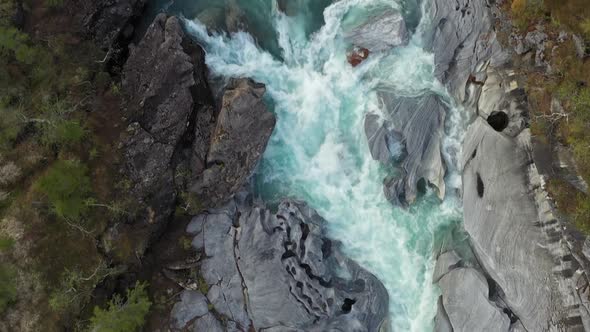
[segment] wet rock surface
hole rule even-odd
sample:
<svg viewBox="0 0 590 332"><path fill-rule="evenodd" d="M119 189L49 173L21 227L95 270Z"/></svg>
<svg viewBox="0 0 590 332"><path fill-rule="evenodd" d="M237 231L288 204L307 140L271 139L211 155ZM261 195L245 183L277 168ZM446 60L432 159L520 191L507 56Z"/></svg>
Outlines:
<svg viewBox="0 0 590 332"><path fill-rule="evenodd" d="M401 161L400 165L402 172L400 177L386 180L384 190L387 197L393 204L400 205L412 204L417 198L420 181L433 185L437 190L437 196L443 200L445 193L445 186L444 177L446 170L443 158L441 153L446 107L438 96L431 94L416 98L398 97L382 91L381 97L386 113L386 119L381 120L381 125L376 115L368 115L365 121L365 130L373 158L382 162L396 160Z"/></svg>
<svg viewBox="0 0 590 332"><path fill-rule="evenodd" d="M369 18L365 23L353 28L345 33L345 37L355 46L366 49L371 52L381 52L408 43L408 34L406 28L405 22L401 13L391 10L386 10Z"/></svg>
<svg viewBox="0 0 590 332"><path fill-rule="evenodd" d="M373 276L353 261L342 255L339 242L328 239L325 234L325 222L316 212L300 201L283 200L274 212L260 203L254 203L249 194L241 193L228 204L219 209L209 211L194 218L187 230L194 235L194 246L203 251L206 258L202 261L201 272L209 287L207 297L213 308L207 319L199 318L193 326L210 326L215 330L221 326L226 330L303 331L377 331L381 328L387 329L388 295L383 285ZM224 317L221 324L218 317Z"/></svg>

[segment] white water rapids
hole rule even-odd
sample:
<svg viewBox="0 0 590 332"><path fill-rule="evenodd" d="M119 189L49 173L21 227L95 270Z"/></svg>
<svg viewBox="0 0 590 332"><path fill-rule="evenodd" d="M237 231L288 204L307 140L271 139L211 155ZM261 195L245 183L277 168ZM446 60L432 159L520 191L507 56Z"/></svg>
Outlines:
<svg viewBox="0 0 590 332"><path fill-rule="evenodd" d="M251 20L266 20L278 47L276 51L265 48L248 33L222 34L208 34L206 27L195 20L185 20L189 31L207 51L206 62L213 76L232 77L249 77L266 85L268 101L278 120L275 130L256 175L256 190L266 201L275 201L283 196L305 200L329 222L329 236L342 242L345 252L380 279L389 291L391 320L394 331L432 331L438 292L431 279L433 267L432 249L437 229L461 219L460 205L455 193L461 184L457 166L464 124L459 111L452 106L447 116L443 155L447 163L447 196L442 203L429 191L408 209L393 207L383 195L383 178L396 172L393 167L386 167L371 158L364 131L364 118L367 113L382 113L377 91L384 88L400 96L417 96L431 90L449 100L440 84L434 79L434 56L423 50L423 33L431 28L426 7L400 0L342 0L333 2L323 10L323 22L317 23L309 8L294 16L286 16L269 0L251 0L243 3L268 3L268 15L261 14ZM343 26L366 19L369 9L391 7L405 14L421 10L423 19L415 27L409 45L381 54L372 54L367 61L354 69L346 60L346 51L350 46L343 37ZM314 23L322 27L314 32L308 28ZM302 6L312 2L301 0Z"/></svg>

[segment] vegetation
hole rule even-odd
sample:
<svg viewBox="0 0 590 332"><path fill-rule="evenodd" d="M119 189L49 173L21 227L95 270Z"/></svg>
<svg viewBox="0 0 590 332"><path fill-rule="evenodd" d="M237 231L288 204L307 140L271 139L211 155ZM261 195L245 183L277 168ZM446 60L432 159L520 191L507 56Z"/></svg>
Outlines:
<svg viewBox="0 0 590 332"><path fill-rule="evenodd" d="M14 268L10 265L6 264L0 264L0 313L4 312L9 305L16 300L17 292L15 284L16 272Z"/></svg>
<svg viewBox="0 0 590 332"><path fill-rule="evenodd" d="M590 61L578 58L574 42L571 38L562 43L556 42L561 31L580 35L586 43L590 43L590 8L586 0L513 0L509 9L516 27L522 35L532 31L539 23L549 36L547 48L546 54L553 70L549 73L528 69L524 72L528 77L528 91L531 108L531 128L534 135L549 143L567 145L572 152L580 174L586 181L590 183L590 135L587 134L590 129ZM572 221L581 230L590 234L590 198L564 181L553 179L549 182L548 188L560 211ZM564 108L560 111L551 107L553 99L557 99Z"/></svg>
<svg viewBox="0 0 590 332"><path fill-rule="evenodd" d="M52 206L54 212L60 217L72 220L77 220L87 211L88 207L85 203L91 191L91 183L87 173L87 167L83 165L78 161L72 160L60 160L53 164L46 174L37 181L37 188L47 196Z"/></svg>
<svg viewBox="0 0 590 332"><path fill-rule="evenodd" d="M33 3L24 1L28 24L24 27L15 25L12 20L15 7L15 0L1 0L0 5L0 315L0 330L19 330L18 325L25 320L31 330L56 331L72 327L78 322L88 322L95 301L92 294L98 283L122 271L110 265L97 247L98 238L109 223L125 217L124 200L118 199L114 167L117 158L113 137L118 137L118 132L105 132L105 127L117 127L118 117L110 120L107 126L99 116L104 116L105 105L117 112L121 98L110 93L114 83L103 62L104 52L96 48L93 42L85 40L64 8L69 4L64 0L46 0Z"/></svg>
<svg viewBox="0 0 590 332"><path fill-rule="evenodd" d="M151 305L146 289L148 284L137 282L133 289L127 290L126 299L118 295L115 295L105 310L95 306L94 315L91 319L91 325L89 330L92 332L131 332L136 331L145 324L145 317L148 312Z"/></svg>

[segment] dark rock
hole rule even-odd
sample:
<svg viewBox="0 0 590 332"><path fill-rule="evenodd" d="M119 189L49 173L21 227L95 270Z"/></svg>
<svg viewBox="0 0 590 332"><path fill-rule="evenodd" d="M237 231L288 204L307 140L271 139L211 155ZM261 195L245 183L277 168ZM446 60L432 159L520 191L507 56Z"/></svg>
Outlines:
<svg viewBox="0 0 590 332"><path fill-rule="evenodd" d="M14 1L14 10L12 16L12 21L13 25L19 29L23 29L25 25L25 11L23 5L23 1L21 0L17 0L19 1Z"/></svg>
<svg viewBox="0 0 590 332"><path fill-rule="evenodd" d="M243 186L251 175L264 151L274 128L276 120L273 114L267 110L263 100L265 86L248 79L234 79L229 82L226 88L221 101L221 107L210 143L205 162L206 169L198 177L191 189L198 196L200 201L207 206L220 204L228 199ZM197 159L203 155L202 142L196 141L193 151ZM210 119L204 118L201 122L208 123Z"/></svg>
<svg viewBox="0 0 590 332"><path fill-rule="evenodd" d="M150 243L159 236L174 212L177 195L175 184L176 161L175 157L186 139L193 139L191 128L194 124L196 116L204 112L212 112L212 98L207 84L203 50L197 45L185 39L179 20L173 17L168 18L163 14L157 16L138 45L130 47L130 54L122 74L122 86L127 98L125 111L130 124L121 144L124 158L123 173L131 183L130 193L135 199L138 207L142 209L134 222L118 232L108 232L117 236L108 242L117 243L117 238L128 237L128 233L137 233L140 229L146 238L135 242L135 254L141 256Z"/></svg>
<svg viewBox="0 0 590 332"><path fill-rule="evenodd" d="M193 73L194 66L181 44L184 35L179 21L175 18L167 18L162 14L156 18L139 45L131 47L129 58L124 69L122 83L124 90L129 97L127 106L130 120L133 122L128 131L128 136L123 145L125 160L125 173L133 184L132 192L138 199L141 205L148 206L151 211L145 221L157 228L162 228L174 210L176 196L174 185L172 157L186 130L187 124L192 113L194 104L191 89L195 84Z"/></svg>
<svg viewBox="0 0 590 332"><path fill-rule="evenodd" d="M129 29L133 29L133 21L140 17L147 0L78 0L82 18L82 22L87 31L97 42L100 47L106 50L111 48L122 36L128 42L131 38L132 34Z"/></svg>
<svg viewBox="0 0 590 332"><path fill-rule="evenodd" d="M200 229L203 234L205 258L201 268L202 275L211 287L207 296L217 312L224 316L242 330L258 330L267 328L271 331L377 331L381 328L387 328L388 296L384 287L377 279L354 262L343 256L338 242L325 238L325 222L317 213L302 202L287 200L279 204L276 213L259 204L254 204L249 196L241 194L226 206L196 218L189 227L192 233Z"/></svg>

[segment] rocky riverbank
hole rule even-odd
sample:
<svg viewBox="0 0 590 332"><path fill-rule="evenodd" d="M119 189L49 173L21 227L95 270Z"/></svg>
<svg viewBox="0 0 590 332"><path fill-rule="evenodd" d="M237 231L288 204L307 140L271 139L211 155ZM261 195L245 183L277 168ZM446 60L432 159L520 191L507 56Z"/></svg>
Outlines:
<svg viewBox="0 0 590 332"><path fill-rule="evenodd" d="M437 25L432 41L438 76L455 98L473 117L463 145L463 197L465 229L469 235L475 261L460 257L451 248L444 248L439 252L435 276L442 291L436 323L436 331L539 331L578 330L587 328L585 300L578 292L588 281L584 268L588 259L577 253L580 242L570 236L565 225L554 216L544 186L544 179L539 175L533 156L530 130L528 126L529 107L521 78L511 69L510 50L503 48L498 41L493 18L499 15L499 9L483 1L462 1L452 4L442 1L435 1L434 21Z"/></svg>

